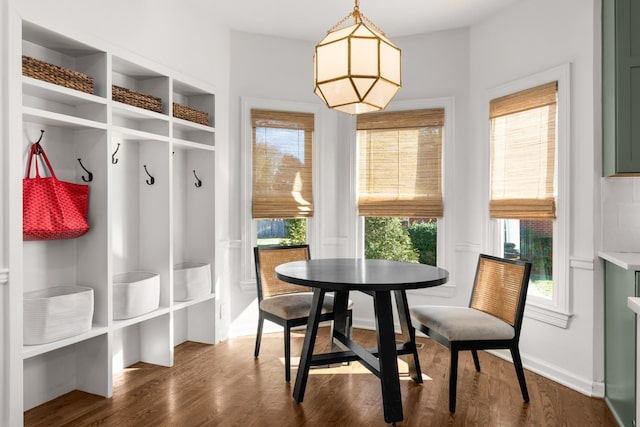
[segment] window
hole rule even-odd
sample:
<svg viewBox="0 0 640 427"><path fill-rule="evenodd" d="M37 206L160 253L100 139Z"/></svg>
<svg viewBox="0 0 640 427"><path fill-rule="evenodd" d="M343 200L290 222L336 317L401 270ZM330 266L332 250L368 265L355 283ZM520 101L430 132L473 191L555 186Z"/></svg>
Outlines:
<svg viewBox="0 0 640 427"><path fill-rule="evenodd" d="M557 81L549 83L494 99L490 103L491 137L491 196L489 208L491 217L500 220L503 233L502 256L523 259L532 262L532 268L530 292L545 298L552 298L553 242L553 221L555 217L556 137L556 115Z"/></svg>
<svg viewBox="0 0 640 427"><path fill-rule="evenodd" d="M312 145L314 125L314 114L304 113L251 109L252 135L252 216L255 221L257 230L256 241L258 245L275 244L297 244L306 243L306 218L313 216L312 173Z"/></svg>
<svg viewBox="0 0 640 427"><path fill-rule="evenodd" d="M364 114L357 117L357 133L359 165L358 188L358 214L364 217L364 258L377 258L426 263L437 266L438 228L438 218L443 217L442 164L442 145L444 121L444 108Z"/></svg>
<svg viewBox="0 0 640 427"><path fill-rule="evenodd" d="M493 252L506 258L520 258L532 262L531 281L529 287L527 316L566 328L569 319L568 252L568 206L567 199L568 175L568 130L569 66L566 65L496 88L489 95L490 152L489 167L488 215L491 222Z"/></svg>
<svg viewBox="0 0 640 427"><path fill-rule="evenodd" d="M242 204L241 212L229 221L241 221L239 240L229 240L229 246L239 248L241 260L240 286L244 294L254 294L256 289L253 246L305 241L311 245L311 253L320 254L316 242L320 240L316 235L318 228L314 226L314 198L318 194L316 174L318 170L313 163L319 159L318 151L322 135L322 105L316 104L245 97L241 98L241 154L242 168L240 188Z"/></svg>
<svg viewBox="0 0 640 427"><path fill-rule="evenodd" d="M506 258L522 259L532 262L530 284L528 290L529 294L548 299L552 299L553 295L553 221L549 220L503 219L500 221L503 232L502 239L502 255Z"/></svg>

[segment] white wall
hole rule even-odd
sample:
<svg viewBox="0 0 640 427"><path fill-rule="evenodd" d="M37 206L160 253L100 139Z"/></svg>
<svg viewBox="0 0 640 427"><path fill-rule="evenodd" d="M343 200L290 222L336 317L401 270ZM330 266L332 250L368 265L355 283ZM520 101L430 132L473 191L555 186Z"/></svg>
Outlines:
<svg viewBox="0 0 640 427"><path fill-rule="evenodd" d="M471 28L471 124L470 157L481 158L486 143L483 139L483 122L487 120L487 107L483 103L488 89L567 63L571 63L571 130L570 219L571 307L573 314L567 330L525 317L521 340L521 348L525 366L588 394L603 395L602 276L595 255L599 243L600 145L599 114L600 93L599 88L599 1L569 0L559 2L551 0L526 0ZM470 165L469 171L475 178L469 181L474 187L473 209L469 212L467 228L471 242L481 242L482 185L478 184L487 179L476 166Z"/></svg>
<svg viewBox="0 0 640 427"><path fill-rule="evenodd" d="M314 143L321 145L321 158L314 160L318 166L317 175L320 179L320 194L315 194L314 219L320 239L312 253L314 257L355 256L356 229L350 226L354 213L349 184L353 169L351 152L355 122L351 116L327 110L313 92L313 63L314 43L233 31L231 37L231 146L234 151L231 156L233 166L242 165L239 111L241 97L312 103L322 105L326 111L323 115L323 126L320 130L321 140L316 139ZM456 139L466 139L466 131L468 95L468 30L463 29L392 40L403 50L403 87L394 101L404 101L428 98L454 97L456 101ZM255 333L257 319L256 294L253 288L232 287L232 320L235 324L231 334ZM373 328L373 306L369 296L355 294L350 296L356 303L354 310L354 324ZM241 191L242 170L239 166L232 174L237 178L231 182L232 205L241 213ZM241 218L239 214L229 223L234 238L241 239ZM465 200L464 180L456 180L454 193L459 201ZM239 246L234 261L240 262ZM464 152L456 153L463 162Z"/></svg>
<svg viewBox="0 0 640 427"><path fill-rule="evenodd" d="M8 320L5 315L0 315L0 425L8 425L9 384L7 372L9 368L8 358L8 335ZM5 255L7 240L5 232L6 225L5 220L5 198L0 196L0 243L0 279L0 309L2 313L8 313L8 286L6 282L6 276L4 272L8 264ZM8 84L7 75L7 63L5 55L0 55L0 141L5 141L7 137L5 112L7 103L6 88ZM0 52L7 52L7 13L8 3L3 1L0 5ZM5 176L7 168L3 160L0 163L2 170L0 174L0 194L4 195L6 191L5 184L7 180ZM0 155L2 159L6 159L5 147L0 143Z"/></svg>
<svg viewBox="0 0 640 427"><path fill-rule="evenodd" d="M231 309L232 335L245 334L255 334L257 323L257 297L255 285L242 288L241 282L247 278L242 277L241 265L242 259L240 242L243 231L243 211L242 198L243 167L240 116L242 98L250 98L313 104L320 105L320 101L313 93L313 73L312 62L314 45L310 42L232 31L231 35L230 142L230 176L229 189L231 210L236 213L229 221L230 237L237 242L231 253L233 268L231 296L233 303ZM319 132L328 131L323 140L315 143L322 144L325 150L331 150L336 144L335 139L326 136L335 134L335 130L328 127ZM323 222L325 210L316 203L314 210L314 216L317 223ZM329 163L323 171L325 175L332 175L332 167ZM274 329L270 322L265 322L265 333ZM327 121L331 122L336 113L330 113Z"/></svg>
<svg viewBox="0 0 640 427"><path fill-rule="evenodd" d="M568 62L572 63L570 208L572 213L570 246L571 310L573 315L566 329L528 318L524 322L521 345L525 366L587 394L603 395L602 316L602 274L594 253L599 246L600 199L599 70L599 1L569 0L561 2L550 0L525 0L471 28L398 38L390 37L403 51L403 87L395 101L404 101L425 98L453 97L455 101L455 145L453 182L445 183L454 187L453 198L444 204L454 208L453 263L449 266L456 291L448 300L411 293L410 304L434 302L466 304L477 256L483 245L482 220L486 202L482 194L487 179L478 160L486 157L483 152L486 142L483 138L487 108L483 103L488 89ZM279 101L316 102L311 90L313 43L232 32L231 146L238 151L231 156L233 165L239 165L240 125L236 117L241 96L267 98ZM354 256L355 230L343 220L353 216L353 206L347 186L352 172L350 149L354 122L347 116L337 115L323 131L325 149L322 160L323 205L317 206L316 217L320 218L323 256ZM235 333L254 333L256 322L255 293L233 286ZM354 323L359 326L372 327L373 312L368 297L355 296ZM240 223L230 222L234 238L241 239ZM231 185L231 194L240 194L240 188ZM241 210L241 202L233 197L232 204ZM232 173L239 181L242 171L238 169Z"/></svg>

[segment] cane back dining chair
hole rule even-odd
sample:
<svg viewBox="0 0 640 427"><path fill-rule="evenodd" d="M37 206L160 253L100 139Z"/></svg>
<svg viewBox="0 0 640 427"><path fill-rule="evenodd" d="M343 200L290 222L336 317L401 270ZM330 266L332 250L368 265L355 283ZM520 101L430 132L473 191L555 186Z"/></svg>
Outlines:
<svg viewBox="0 0 640 427"><path fill-rule="evenodd" d="M509 349L512 357L524 402L529 402L529 397L519 350L519 339L532 263L519 260L504 259L481 254L478 261L470 304L466 307L425 305L410 308L413 327L450 349L449 398L449 412L455 413L458 351L471 350L476 371L480 372L480 367L477 350L494 349Z"/></svg>
<svg viewBox="0 0 640 427"><path fill-rule="evenodd" d="M286 262L310 259L309 245L282 246L266 246L254 247L254 255L259 308L259 316L254 355L257 359L259 354L263 325L265 319L284 327L284 343L285 375L286 382L290 381L291 354L290 332L291 328L306 325L311 308L313 295L312 288L287 283L278 279L275 274L275 267ZM325 321L333 320L333 295L327 294L324 299L320 320ZM347 315L347 334L351 336L352 322L352 303L349 299Z"/></svg>

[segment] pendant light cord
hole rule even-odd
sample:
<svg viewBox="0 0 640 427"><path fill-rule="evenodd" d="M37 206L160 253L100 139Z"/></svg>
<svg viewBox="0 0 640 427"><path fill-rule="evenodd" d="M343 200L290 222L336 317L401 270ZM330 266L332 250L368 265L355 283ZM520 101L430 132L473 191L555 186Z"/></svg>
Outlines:
<svg viewBox="0 0 640 427"><path fill-rule="evenodd" d="M359 7L359 0L355 0L354 10L343 18L327 31L328 34L338 29L349 19L353 16L354 24L358 24L364 21L371 26L373 30L384 36L384 32L378 27L368 18L360 12Z"/></svg>

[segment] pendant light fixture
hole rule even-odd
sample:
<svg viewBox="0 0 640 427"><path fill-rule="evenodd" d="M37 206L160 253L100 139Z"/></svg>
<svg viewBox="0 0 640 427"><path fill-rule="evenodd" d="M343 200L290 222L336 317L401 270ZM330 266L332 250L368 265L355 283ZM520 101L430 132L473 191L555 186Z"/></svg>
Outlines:
<svg viewBox="0 0 640 427"><path fill-rule="evenodd" d="M401 50L387 39L383 32L359 11L359 0L355 0L354 10L330 29L326 37L315 47L314 64L314 91L330 108L351 114L357 114L381 110L385 108L401 87ZM353 16L354 24L345 28L339 28Z"/></svg>

